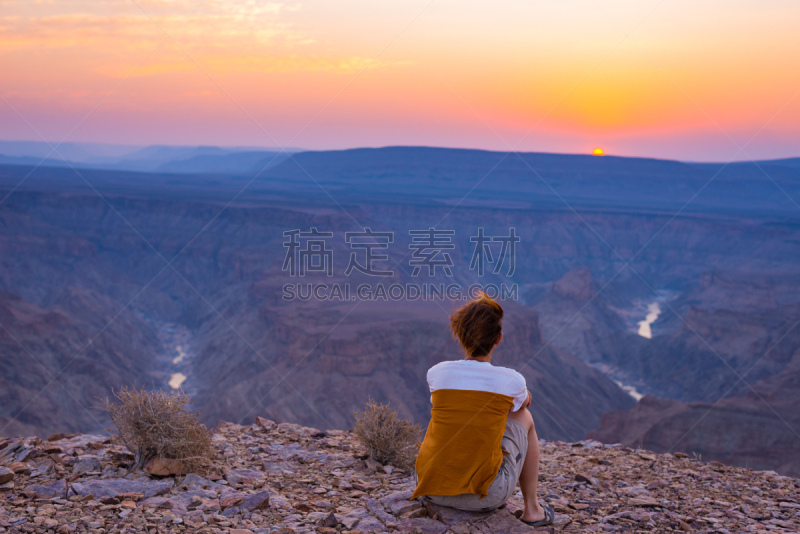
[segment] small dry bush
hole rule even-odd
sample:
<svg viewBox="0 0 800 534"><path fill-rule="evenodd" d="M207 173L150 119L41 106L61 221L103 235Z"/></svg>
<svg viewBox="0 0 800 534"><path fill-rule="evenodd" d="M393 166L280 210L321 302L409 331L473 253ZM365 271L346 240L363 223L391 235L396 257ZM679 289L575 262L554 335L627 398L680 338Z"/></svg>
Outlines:
<svg viewBox="0 0 800 534"><path fill-rule="evenodd" d="M115 433L126 447L134 454L135 460L132 469L141 469L150 458L159 457L180 460L188 467L195 468L208 464L215 454L210 431L198 421L198 416L187 411L186 405L191 403L188 396L183 392L169 393L132 389L124 388L114 393L119 403L106 401L105 405L116 428Z"/></svg>
<svg viewBox="0 0 800 534"><path fill-rule="evenodd" d="M370 399L363 413L355 412L356 422L353 431L360 443L367 448L372 459L384 465L390 465L409 470L413 468L418 451L417 443L421 434L420 426L409 421L399 418L397 412L391 411L388 405L379 404Z"/></svg>

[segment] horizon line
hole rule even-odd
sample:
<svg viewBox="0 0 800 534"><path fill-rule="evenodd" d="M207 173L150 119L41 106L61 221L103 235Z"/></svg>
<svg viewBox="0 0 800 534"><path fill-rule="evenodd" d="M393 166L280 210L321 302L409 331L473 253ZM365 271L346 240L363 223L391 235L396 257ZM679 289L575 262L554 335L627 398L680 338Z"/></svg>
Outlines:
<svg viewBox="0 0 800 534"><path fill-rule="evenodd" d="M357 146L345 148L327 149L307 149L299 147L289 147L283 148L254 145L196 144L169 144L161 143L141 145L137 144L114 143L87 141L66 141L55 146L71 145L76 146L82 145L112 147L123 147L135 149L129 155L146 148L177 148L195 149L200 148L239 149L238 152L252 152L259 151L277 153L284 152L294 154L310 152L342 152L358 150L377 150L397 148L466 151L496 153L502 154L507 153L565 156L584 156L596 158L640 159L675 162L689 164L743 164L755 162L775 162L800 159L800 154L792 156L762 159L747 159L726 161L705 161L677 159L642 155L609 154L597 155L590 153L564 152L528 151L513 150L509 151L470 147L460 147L428 145L405 145ZM46 141L19 139L0 139L0 144L7 143L14 143L37 144L52 148L53 144ZM0 156L19 158L28 157L35 158L40 156L26 155L11 155L0 152ZM41 163L50 160L80 163L74 160L46 157ZM122 159L128 154L115 156ZM9 165L1 162L0 165Z"/></svg>

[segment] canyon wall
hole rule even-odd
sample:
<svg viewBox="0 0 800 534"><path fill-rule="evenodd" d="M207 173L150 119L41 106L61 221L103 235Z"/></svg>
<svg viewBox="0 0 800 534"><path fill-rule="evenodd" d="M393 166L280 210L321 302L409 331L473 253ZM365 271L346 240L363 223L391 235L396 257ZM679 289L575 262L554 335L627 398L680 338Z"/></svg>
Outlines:
<svg viewBox="0 0 800 534"><path fill-rule="evenodd" d="M647 446L662 451L681 428L690 433L677 450L694 450L696 434L724 459L741 463L750 427L714 409L725 434L692 419L696 402L744 407L779 440L786 425L753 403L751 385L766 399L772 390L776 405L792 407L796 394L785 378L797 346L799 227L775 185L744 166L731 165L710 182L719 167L635 159L532 155L508 158L489 152L396 148L391 149L298 154L254 180L247 174L169 174L83 170L91 188L70 169L24 167L0 165L0 195L10 195L0 207L0 288L3 292L3 433L48 433L51 429L98 430L106 424L96 400L127 384L166 388L171 376L180 372L205 422L250 421L258 414L325 428L346 428L369 397L389 404L424 425L430 412L424 372L436 362L461 356L446 327L455 300L283 300L284 283L351 283L518 284L518 301L507 301L506 338L496 353L496 363L521 369L534 396L534 413L542 438L576 440L594 428L604 440L631 443L650 434L643 421L658 422L668 439L649 438ZM301 279L284 271L286 230L314 228L334 233L328 244L335 264L332 274L312 273ZM344 271L352 252L344 233L365 229L396 232L383 266L395 272L387 281ZM453 229L453 275L412 275L409 230ZM520 237L513 274L507 268L481 276L469 268L479 227L494 236L507 235L512 226ZM790 195L800 187L796 168L769 169ZM651 303L662 302L650 340L636 334ZM614 381L655 398L636 404ZM780 469L789 448L763 456ZM747 384L736 382L747 371Z"/></svg>

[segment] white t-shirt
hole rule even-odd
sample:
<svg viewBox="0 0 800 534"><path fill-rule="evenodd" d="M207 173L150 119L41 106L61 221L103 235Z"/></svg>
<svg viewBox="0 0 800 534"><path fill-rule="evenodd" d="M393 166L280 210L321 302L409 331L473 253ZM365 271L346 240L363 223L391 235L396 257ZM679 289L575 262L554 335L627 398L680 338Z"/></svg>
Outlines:
<svg viewBox="0 0 800 534"><path fill-rule="evenodd" d="M505 395L514 399L513 411L518 411L527 400L527 391L525 378L515 370L498 366L494 366L490 363L473 360L459 360L442 362L430 368L427 374L427 380L431 392L441 389L470 390L483 391Z"/></svg>

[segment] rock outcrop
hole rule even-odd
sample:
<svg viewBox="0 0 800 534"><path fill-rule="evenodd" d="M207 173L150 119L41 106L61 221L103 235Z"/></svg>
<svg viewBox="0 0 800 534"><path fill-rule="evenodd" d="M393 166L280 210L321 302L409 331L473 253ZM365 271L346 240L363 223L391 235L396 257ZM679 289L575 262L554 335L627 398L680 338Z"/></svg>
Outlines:
<svg viewBox="0 0 800 534"><path fill-rule="evenodd" d="M555 525L535 530L516 520L522 504L519 492L501 510L485 513L468 513L435 506L423 500L411 501L415 481L409 472L371 462L349 431L324 431L260 418L251 426L222 423L212 436L219 456L202 474L163 478L126 470L133 455L104 435L53 436L52 442L29 437L0 442L0 533L27 532L68 534L75 532L221 533L332 534L346 533L471 534L531 534L535 532L697 532L800 531L800 481L771 472L729 467L717 462L706 463L682 454L657 454L620 445L605 446L595 441L541 443L540 500L556 510ZM91 457L100 469L73 474L73 467Z"/></svg>
<svg viewBox="0 0 800 534"><path fill-rule="evenodd" d="M562 297L583 303L589 300L597 294L598 290L597 286L588 267L578 267L568 272L553 284L553 292Z"/></svg>

